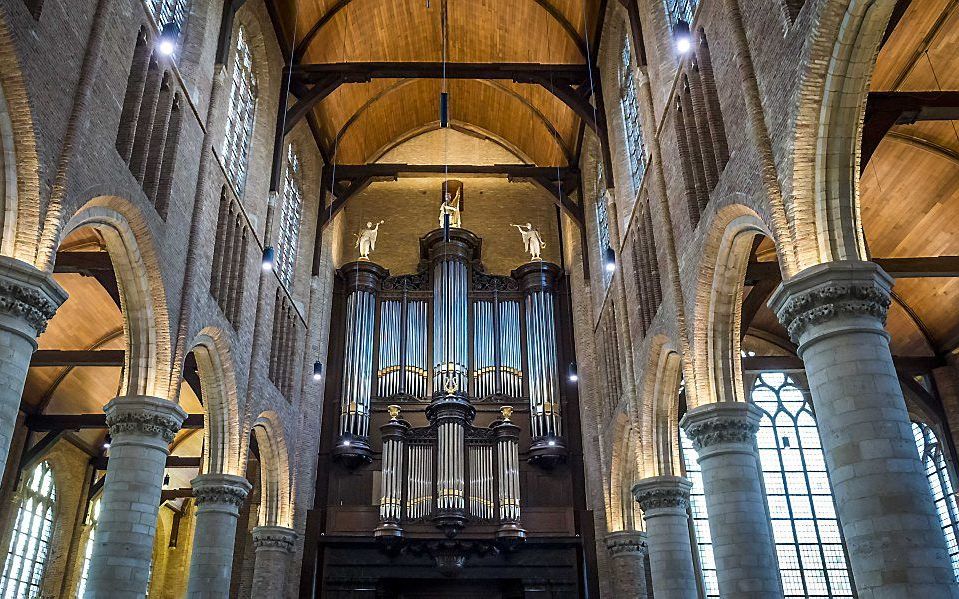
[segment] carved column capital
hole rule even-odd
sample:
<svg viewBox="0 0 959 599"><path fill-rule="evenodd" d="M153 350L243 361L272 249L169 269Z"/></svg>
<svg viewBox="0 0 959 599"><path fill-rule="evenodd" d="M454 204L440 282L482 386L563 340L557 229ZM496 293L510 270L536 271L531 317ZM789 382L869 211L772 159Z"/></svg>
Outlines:
<svg viewBox="0 0 959 599"><path fill-rule="evenodd" d="M752 450L763 412L752 403L732 402L721 402L700 406L686 413L679 423L693 442L694 448L697 452L716 446L740 445Z"/></svg>
<svg viewBox="0 0 959 599"><path fill-rule="evenodd" d="M282 551L288 553L293 551L295 541L297 537L296 532L290 528L279 526L257 526L252 531L253 542L256 550L267 549Z"/></svg>
<svg viewBox="0 0 959 599"><path fill-rule="evenodd" d="M252 487L250 483L243 477L227 474L200 474L190 482L194 492L195 503L199 506L210 504L225 504L239 509L242 505Z"/></svg>
<svg viewBox="0 0 959 599"><path fill-rule="evenodd" d="M659 509L670 509L684 512L689 506L689 500L692 483L683 477L673 476L658 476L644 479L632 487L632 492L644 513Z"/></svg>
<svg viewBox="0 0 959 599"><path fill-rule="evenodd" d="M606 543L607 549L611 556L615 556L633 555L644 559L648 554L647 536L645 532L637 531L620 531L609 534L606 538Z"/></svg>
<svg viewBox="0 0 959 599"><path fill-rule="evenodd" d="M36 331L36 336L44 332L48 321L67 298L66 292L56 283L51 275L21 261L7 257L0 257L0 313L9 316L23 320Z"/></svg>
<svg viewBox="0 0 959 599"><path fill-rule="evenodd" d="M160 398L147 396L122 396L111 400L104 408L111 437L115 440L123 434L160 438L168 444L172 442L187 415L185 411L172 401Z"/></svg>
<svg viewBox="0 0 959 599"><path fill-rule="evenodd" d="M890 291L894 280L875 263L862 261L837 261L817 265L806 269L780 285L771 297L769 304L795 343L800 343L803 336L813 326L824 323L841 316L867 316L875 319L880 327L884 324L891 301Z"/></svg>

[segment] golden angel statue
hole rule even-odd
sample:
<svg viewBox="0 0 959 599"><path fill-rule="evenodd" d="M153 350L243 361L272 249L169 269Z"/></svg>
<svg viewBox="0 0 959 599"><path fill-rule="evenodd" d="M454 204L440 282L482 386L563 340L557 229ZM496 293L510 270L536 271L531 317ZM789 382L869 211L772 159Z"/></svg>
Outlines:
<svg viewBox="0 0 959 599"><path fill-rule="evenodd" d="M444 195L444 199L440 207L439 222L439 227L444 229L445 223L445 219L448 214L449 218L449 224L450 228L460 228L461 224L460 205L461 189L457 189L456 194L452 195L447 191Z"/></svg>

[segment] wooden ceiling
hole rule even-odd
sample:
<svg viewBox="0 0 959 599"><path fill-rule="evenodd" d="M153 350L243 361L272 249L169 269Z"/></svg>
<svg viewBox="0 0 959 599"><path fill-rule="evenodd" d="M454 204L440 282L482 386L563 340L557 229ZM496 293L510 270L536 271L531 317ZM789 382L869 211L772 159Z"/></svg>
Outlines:
<svg viewBox="0 0 959 599"><path fill-rule="evenodd" d="M870 254L877 258L959 255L959 122L941 121L897 126L883 139L861 178L861 212ZM880 52L871 91L959 91L959 0L912 0ZM899 279L894 290L897 301L887 325L893 336L893 351L899 354L947 353L959 346L959 279L945 278Z"/></svg>
<svg viewBox="0 0 959 599"><path fill-rule="evenodd" d="M344 62L442 62L445 42L447 62L498 63L508 62L586 64L587 37L593 41L602 0L274 0L287 32L296 14L296 45L301 64ZM438 126L441 80L375 80L370 83L344 85L314 108L323 140L339 163L367 163L403 137ZM451 121L505 141L519 151L519 159L541 165L568 165L573 157L580 124L574 113L541 86L498 81L470 80L448 82Z"/></svg>

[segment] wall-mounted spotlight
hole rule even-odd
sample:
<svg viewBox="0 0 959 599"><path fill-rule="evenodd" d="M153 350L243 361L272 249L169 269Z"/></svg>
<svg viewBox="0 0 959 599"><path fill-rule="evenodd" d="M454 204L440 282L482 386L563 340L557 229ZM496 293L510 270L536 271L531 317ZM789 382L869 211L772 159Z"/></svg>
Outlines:
<svg viewBox="0 0 959 599"><path fill-rule="evenodd" d="M603 253L603 262L604 268L607 272L611 273L615 271L616 267L616 257L615 252L612 247L607 246Z"/></svg>
<svg viewBox="0 0 959 599"><path fill-rule="evenodd" d="M449 96L448 92L440 92L440 126L444 128L449 127Z"/></svg>
<svg viewBox="0 0 959 599"><path fill-rule="evenodd" d="M274 269L275 263L275 249L271 246L267 246L263 249L262 260L262 267L264 271L270 271Z"/></svg>
<svg viewBox="0 0 959 599"><path fill-rule="evenodd" d="M180 31L179 25L174 22L168 22L163 25L158 41L157 48L164 55L169 56L173 54L176 49L177 42L179 37Z"/></svg>
<svg viewBox="0 0 959 599"><path fill-rule="evenodd" d="M568 380L573 383L578 382L578 373L577 366L575 362L570 362L568 369Z"/></svg>
<svg viewBox="0 0 959 599"><path fill-rule="evenodd" d="M679 54L684 55L690 51L692 45L690 29L690 25L684 20L678 20L673 28L673 36L676 49Z"/></svg>
<svg viewBox="0 0 959 599"><path fill-rule="evenodd" d="M313 380L318 381L322 379L323 373L323 364L319 361L315 361L313 367Z"/></svg>

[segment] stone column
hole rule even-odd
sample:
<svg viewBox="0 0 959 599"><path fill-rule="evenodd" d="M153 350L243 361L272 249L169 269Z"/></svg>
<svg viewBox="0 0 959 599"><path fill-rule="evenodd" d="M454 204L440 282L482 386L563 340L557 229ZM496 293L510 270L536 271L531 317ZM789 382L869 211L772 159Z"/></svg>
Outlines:
<svg viewBox="0 0 959 599"><path fill-rule="evenodd" d="M703 483L719 587L722 596L759 599L783 597L775 547L765 501L756 445L756 436L762 414L760 409L749 403L722 402L704 405L687 412L680 424L693 442L702 471Z"/></svg>
<svg viewBox="0 0 959 599"><path fill-rule="evenodd" d="M242 477L228 474L201 474L191 481L197 506L192 554L190 565L188 597L192 599L228 599L234 554L234 544L239 510L251 488L250 483Z"/></svg>
<svg viewBox="0 0 959 599"><path fill-rule="evenodd" d="M293 529L279 526L258 526L253 529L252 533L255 552L254 575L251 596L260 599L278 599L283 597L288 572L287 572L297 535Z"/></svg>
<svg viewBox="0 0 959 599"><path fill-rule="evenodd" d="M17 418L23 390L32 354L37 348L37 338L45 329L48 321L67 298L67 294L54 280L50 274L43 272L28 264L6 256L0 256L0 474L4 470Z"/></svg>
<svg viewBox="0 0 959 599"><path fill-rule="evenodd" d="M797 346L806 370L835 501L860 599L959 597L943 535L911 431L911 427L884 326L893 280L873 262L839 261L808 268L779 286L769 302Z"/></svg>
<svg viewBox="0 0 959 599"><path fill-rule="evenodd" d="M655 599L698 599L698 591L694 566L687 510L689 506L689 495L692 485L686 478L675 476L661 476L647 478L634 485L632 491L644 514L648 542L653 589Z"/></svg>
<svg viewBox="0 0 959 599"><path fill-rule="evenodd" d="M85 595L85 599L142 599L146 593L152 559L152 552L168 447L186 416L185 412L173 401L147 396L127 396L113 399L104 408L111 437L110 453L101 502L101 507Z"/></svg>
<svg viewBox="0 0 959 599"><path fill-rule="evenodd" d="M647 599L646 559L648 555L648 546L646 540L646 533L637 531L622 531L612 533L606 537L606 544L610 559L610 568L612 572L612 583L614 596L623 599Z"/></svg>

